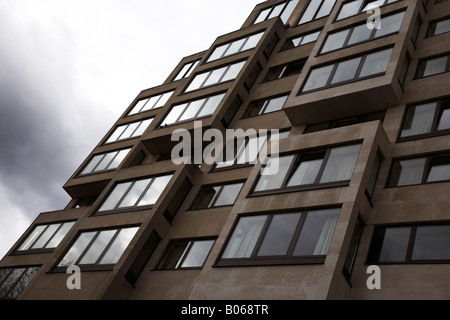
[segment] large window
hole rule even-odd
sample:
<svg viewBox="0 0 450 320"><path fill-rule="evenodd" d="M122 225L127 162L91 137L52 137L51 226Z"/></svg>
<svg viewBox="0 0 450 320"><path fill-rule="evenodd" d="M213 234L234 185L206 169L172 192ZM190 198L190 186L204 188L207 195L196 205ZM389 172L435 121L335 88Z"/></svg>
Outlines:
<svg viewBox="0 0 450 320"><path fill-rule="evenodd" d="M88 163L81 172L80 175L84 175L116 169L124 159L132 148L120 150L118 151L114 151L94 156Z"/></svg>
<svg viewBox="0 0 450 320"><path fill-rule="evenodd" d="M298 25L312 21L329 15L331 12L337 0L310 0L299 21Z"/></svg>
<svg viewBox="0 0 450 320"><path fill-rule="evenodd" d="M271 81L283 78L301 73L303 67L305 63L305 60L300 60L277 66L270 68L267 74L264 79L264 81Z"/></svg>
<svg viewBox="0 0 450 320"><path fill-rule="evenodd" d="M401 26L405 12L401 12L393 14L381 18L380 22L381 28L379 29L375 28L371 29L368 28L366 23L361 24L336 32L330 33L327 37L325 42L321 50L321 53L326 53L331 51L338 50L353 45L375 39L398 32Z"/></svg>
<svg viewBox="0 0 450 320"><path fill-rule="evenodd" d="M145 131L153 120L153 118L148 119L127 124L117 127L105 143L110 143L117 142L123 140L134 138L141 136Z"/></svg>
<svg viewBox="0 0 450 320"><path fill-rule="evenodd" d="M394 160L388 185L389 187L393 187L422 184L435 182L446 181L450 181L450 154L447 153L443 154L439 154L414 158Z"/></svg>
<svg viewBox="0 0 450 320"><path fill-rule="evenodd" d="M299 0L291 0L278 4L277 4L262 10L252 24L256 24L279 16L285 25L292 14L295 8L299 2Z"/></svg>
<svg viewBox="0 0 450 320"><path fill-rule="evenodd" d="M206 186L202 187L199 193L193 203L190 209L201 209L217 207L233 205L244 183L243 181L238 183L228 184L222 185Z"/></svg>
<svg viewBox="0 0 450 320"><path fill-rule="evenodd" d="M347 183L351 178L361 148L361 144L344 145L323 150L303 152L301 153L282 156L275 158L270 157L265 166L272 169L278 165L278 171L274 174L260 175L254 188L253 194L270 191L271 192L278 190L284 191L313 188L318 186L337 185L341 185ZM266 167L262 167L263 174Z"/></svg>
<svg viewBox="0 0 450 320"><path fill-rule="evenodd" d="M194 61L186 63L182 68L174 79L173 81L175 81L188 77L193 71L200 61L200 59Z"/></svg>
<svg viewBox="0 0 450 320"><path fill-rule="evenodd" d="M349 59L320 67L313 68L310 72L301 91L301 93L339 85L363 79L367 77L380 75L384 74L387 68L393 48L389 48Z"/></svg>
<svg viewBox="0 0 450 320"><path fill-rule="evenodd" d="M286 101L287 101L288 95L285 95L277 97L256 101L250 103L243 117L246 118L256 116L273 112L278 111L282 109Z"/></svg>
<svg viewBox="0 0 450 320"><path fill-rule="evenodd" d="M36 226L27 238L25 239L17 250L17 252L23 253L26 252L26 253L39 252L43 250L56 248L75 223L76 222L67 222L63 223L58 223L43 225Z"/></svg>
<svg viewBox="0 0 450 320"><path fill-rule="evenodd" d="M163 120L160 126L161 127L172 125L205 117L212 115L217 108L220 103L225 95L225 93L220 94L208 97L173 106L167 115Z"/></svg>
<svg viewBox="0 0 450 320"><path fill-rule="evenodd" d="M166 270L189 269L201 269L215 241L212 239L207 239L205 240L183 240L171 241L163 256L157 266L156 270Z"/></svg>
<svg viewBox="0 0 450 320"><path fill-rule="evenodd" d="M430 37L438 35L445 33L450 32L450 18L448 17L446 18L441 20L430 22L429 28L428 31L428 37Z"/></svg>
<svg viewBox="0 0 450 320"><path fill-rule="evenodd" d="M323 263L332 239L341 208L326 209L247 216L240 217L231 234L222 253L217 265L273 264L306 263Z"/></svg>
<svg viewBox="0 0 450 320"><path fill-rule="evenodd" d="M217 84L229 81L234 80L238 75L245 63L245 61L241 61L236 63L196 75L188 87L184 92L188 92L207 87L212 86Z"/></svg>
<svg viewBox="0 0 450 320"><path fill-rule="evenodd" d="M450 54L444 54L446 55L431 58L425 59L419 62L419 64L416 76L417 78L421 78L425 77L439 74L450 71Z"/></svg>
<svg viewBox="0 0 450 320"><path fill-rule="evenodd" d="M54 271L65 271L68 266L75 265L83 268L96 267L110 268L117 263L126 249L139 228L140 227L129 227L125 228L96 231L90 231L81 233L62 259L60 261Z"/></svg>
<svg viewBox="0 0 450 320"><path fill-rule="evenodd" d="M28 284L33 278L39 270L39 267L20 267L18 268L8 268L0 269L0 300L5 299L10 300L17 299Z"/></svg>
<svg viewBox="0 0 450 320"><path fill-rule="evenodd" d="M174 92L175 91L172 91L150 97L145 99L139 100L128 114L129 115L131 115L163 107L167 102L170 98Z"/></svg>
<svg viewBox="0 0 450 320"><path fill-rule="evenodd" d="M450 100L440 100L416 105L412 105L407 108L405 117L400 135L400 138L405 138L412 137L417 138L417 136L427 136L447 132L450 128Z"/></svg>
<svg viewBox="0 0 450 320"><path fill-rule="evenodd" d="M431 224L429 225L395 226L380 226L375 228L368 257L368 263L417 263L450 262L450 225L446 224Z"/></svg>
<svg viewBox="0 0 450 320"><path fill-rule="evenodd" d="M282 48L282 50L286 50L304 45L313 42L317 40L319 36L321 31L320 30L314 32L303 34L299 36L291 38L287 40L286 41Z"/></svg>
<svg viewBox="0 0 450 320"><path fill-rule="evenodd" d="M161 194L164 190L173 175L172 174L163 176L147 178L128 182L118 183L113 190L108 196L98 211L100 213L107 212L113 210L126 209L130 209L145 206L150 206L155 204Z"/></svg>
<svg viewBox="0 0 450 320"><path fill-rule="evenodd" d="M341 20L351 16L353 16L366 11L374 7L379 7L393 3L400 0L354 0L352 1L348 1L343 4L336 20Z"/></svg>
<svg viewBox="0 0 450 320"><path fill-rule="evenodd" d="M216 47L210 57L208 58L207 62L209 62L223 58L229 56L248 50L255 48L264 34L264 32L261 32L238 40Z"/></svg>

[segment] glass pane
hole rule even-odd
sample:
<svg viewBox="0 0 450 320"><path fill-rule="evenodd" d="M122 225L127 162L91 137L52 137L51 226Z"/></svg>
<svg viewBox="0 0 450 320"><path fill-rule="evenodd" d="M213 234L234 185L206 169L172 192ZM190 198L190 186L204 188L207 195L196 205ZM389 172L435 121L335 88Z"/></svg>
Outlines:
<svg viewBox="0 0 450 320"><path fill-rule="evenodd" d="M133 185L130 190L128 190L127 194L124 198L120 203L118 207L121 208L135 206L137 201L139 199L151 180L152 179L143 179L145 180L140 180L135 182Z"/></svg>
<svg viewBox="0 0 450 320"><path fill-rule="evenodd" d="M174 123L177 122L177 121L181 114L187 106L187 102L186 104L182 104L180 105L174 106L165 118L161 124L161 126L169 125Z"/></svg>
<svg viewBox="0 0 450 320"><path fill-rule="evenodd" d="M441 57L432 59L425 61L425 69L423 73L423 77L427 76L441 73L447 71L445 70L448 57L444 56L445 57Z"/></svg>
<svg viewBox="0 0 450 320"><path fill-rule="evenodd" d="M243 51L255 48L264 34L264 32L263 32L256 34L249 37L247 41L241 50L242 51Z"/></svg>
<svg viewBox="0 0 450 320"><path fill-rule="evenodd" d="M109 143L117 141L118 139L127 127L127 125L122 125L124 126L120 126L114 130L114 131L111 135L106 142L107 143Z"/></svg>
<svg viewBox="0 0 450 320"><path fill-rule="evenodd" d="M248 143L245 144L245 148L241 147L237 154L237 158L236 163L239 164L253 164L256 162L259 152L262 148L266 142L267 136L262 134L259 138L254 136L249 138Z"/></svg>
<svg viewBox="0 0 450 320"><path fill-rule="evenodd" d="M362 12L369 10L379 7L383 6L386 0L375 0L373 1L368 1L368 4L363 8Z"/></svg>
<svg viewBox="0 0 450 320"><path fill-rule="evenodd" d="M230 46L226 52L226 56L229 56L238 53L243 45L246 39L247 38L242 38L244 39L237 40L233 42L232 42Z"/></svg>
<svg viewBox="0 0 450 320"><path fill-rule="evenodd" d="M46 225L41 225L43 226L39 226L35 227L33 231L27 238L19 248L18 251L29 250L30 247L33 243L41 234L46 227Z"/></svg>
<svg viewBox="0 0 450 320"><path fill-rule="evenodd" d="M272 8L267 8L269 9L265 9L261 11L257 18L254 22L253 24L256 24L266 20L267 16L269 13L271 9Z"/></svg>
<svg viewBox="0 0 450 320"><path fill-rule="evenodd" d="M109 230L105 231L101 231L96 238L87 251L83 256L79 263L82 264L95 264L100 256L103 252L111 240L114 235L116 234L117 230Z"/></svg>
<svg viewBox="0 0 450 320"><path fill-rule="evenodd" d="M260 256L281 256L286 255L294 233L296 228L298 224L301 213L290 213L286 214L278 214L274 215L265 236L257 255Z"/></svg>
<svg viewBox="0 0 450 320"><path fill-rule="evenodd" d="M184 111L184 112L180 118L179 121L183 121L195 118L195 117L199 110L202 105L204 104L205 100L206 99L199 99L201 100L196 100L189 103L187 108Z"/></svg>
<svg viewBox="0 0 450 320"><path fill-rule="evenodd" d="M316 159L314 160L302 161L288 182L287 186L295 186L300 185L313 184L315 181L322 164L323 159Z"/></svg>
<svg viewBox="0 0 450 320"><path fill-rule="evenodd" d="M229 45L230 44L227 44L220 46L215 49L207 61L208 62L215 60L216 60L222 57Z"/></svg>
<svg viewBox="0 0 450 320"><path fill-rule="evenodd" d="M331 82L331 84L342 82L354 79L359 65L361 60L361 56L356 58L352 59L338 63L338 65L336 69L336 71Z"/></svg>
<svg viewBox="0 0 450 320"><path fill-rule="evenodd" d="M288 21L299 1L300 0L292 0L290 1L289 1L286 7L280 17L281 20L286 24Z"/></svg>
<svg viewBox="0 0 450 320"><path fill-rule="evenodd" d="M3 298L9 298L11 299L9 295L11 290L12 290L14 285L16 282L22 275L25 272L26 268L15 268L9 272L8 276L5 280L0 286L0 297ZM7 269L8 271L12 269Z"/></svg>
<svg viewBox="0 0 450 320"><path fill-rule="evenodd" d="M376 74L381 73L386 71L391 55L393 49L387 49L367 55L361 72L359 77L362 77Z"/></svg>
<svg viewBox="0 0 450 320"><path fill-rule="evenodd" d="M375 36L376 38L381 37L385 35L399 31L402 23L405 12L401 12L393 15L391 15L381 19L381 28L376 30Z"/></svg>
<svg viewBox="0 0 450 320"><path fill-rule="evenodd" d="M436 225L434 226L418 226L417 229L414 244L412 255L412 260L445 260L450 259L450 225Z"/></svg>
<svg viewBox="0 0 450 320"><path fill-rule="evenodd" d="M419 184L423 181L422 180L423 174L426 161L426 158L419 158L417 159L401 160L394 163L392 172L391 177L390 186L401 186Z"/></svg>
<svg viewBox="0 0 450 320"><path fill-rule="evenodd" d="M314 15L315 15L320 6L323 1L314 0L310 0L312 1L309 1L307 9L304 12L301 19L300 18L299 24L305 23L310 21L314 19Z"/></svg>
<svg viewBox="0 0 450 320"><path fill-rule="evenodd" d="M220 186L215 186L213 187L203 187L199 193L197 197L192 206L192 209L198 209L209 208L213 200L220 189Z"/></svg>
<svg viewBox="0 0 450 320"><path fill-rule="evenodd" d="M262 229L267 219L267 215L262 215L256 216L241 217L232 234L222 255L222 258L246 258L250 257L256 243L258 239Z"/></svg>
<svg viewBox="0 0 450 320"><path fill-rule="evenodd" d="M123 160L127 155L130 150L131 149L126 149L119 151L117 155L114 159L109 165L107 169L115 169L120 165Z"/></svg>
<svg viewBox="0 0 450 320"><path fill-rule="evenodd" d="M280 4L275 6L270 14L267 19L269 19L279 16L279 15L283 9L285 5L285 3Z"/></svg>
<svg viewBox="0 0 450 320"><path fill-rule="evenodd" d="M140 122L134 122L136 123L132 123L126 126L126 128L123 133L120 137L119 139L121 140L129 138L131 138L133 134L137 128L139 126Z"/></svg>
<svg viewBox="0 0 450 320"><path fill-rule="evenodd" d="M283 97L274 98L269 100L265 108L264 113L264 114L272 112L281 110L285 103L288 97L289 96L281 96Z"/></svg>
<svg viewBox="0 0 450 320"><path fill-rule="evenodd" d="M373 30L369 28L368 28L366 24L362 24L364 25L360 25L353 28L353 31L349 40L348 45L350 45L368 40L368 38L369 40ZM382 28L384 28L384 25L382 25Z"/></svg>
<svg viewBox="0 0 450 320"><path fill-rule="evenodd" d="M321 51L323 53L339 49L343 47L347 38L350 29L346 29L338 32L329 34Z"/></svg>
<svg viewBox="0 0 450 320"><path fill-rule="evenodd" d="M61 225L61 224L57 223L59 224L54 224L48 225L48 226L41 236L39 238L33 245L31 248L32 249L40 248L44 248L46 244L56 231Z"/></svg>
<svg viewBox="0 0 450 320"><path fill-rule="evenodd" d="M383 240L379 258L379 262L388 262L405 261L410 234L410 227L399 227L397 228L386 228Z"/></svg>
<svg viewBox="0 0 450 320"><path fill-rule="evenodd" d="M292 162L295 157L294 155L288 155L290 156L285 156L277 158L270 158L266 166L273 169L278 160L278 168L277 173L270 175L268 174L260 176L258 181L255 187L254 191L258 191L275 189L279 189L282 185L288 171ZM264 174L264 167L262 172Z"/></svg>
<svg viewBox="0 0 450 320"><path fill-rule="evenodd" d="M360 8L361 8L363 0L355 0L357 1L352 1L347 3L343 5L339 14L337 18L337 20L339 20L358 14Z"/></svg>
<svg viewBox="0 0 450 320"><path fill-rule="evenodd" d="M97 233L95 232L87 232L81 234L76 241L72 246L58 265L59 266L61 267L74 265L75 264L82 253L91 241L95 235Z"/></svg>
<svg viewBox="0 0 450 320"><path fill-rule="evenodd" d="M147 103L148 99L144 99L139 101L138 101L131 111L130 110L129 115L135 114L141 111L141 110L146 103Z"/></svg>
<svg viewBox="0 0 450 320"><path fill-rule="evenodd" d="M450 158L448 157L441 157L443 158L433 159L431 166L431 168L426 181L428 182L443 181L450 180Z"/></svg>
<svg viewBox="0 0 450 320"><path fill-rule="evenodd" d="M92 172L100 161L104 156L105 155L96 155L98 156L94 156L90 162L88 164L83 170L81 173L82 174L88 174Z"/></svg>
<svg viewBox="0 0 450 320"><path fill-rule="evenodd" d="M100 208L99 211L111 210L114 209L124 194L131 184L133 182L126 182L128 183L123 183L116 185L114 189Z"/></svg>
<svg viewBox="0 0 450 320"><path fill-rule="evenodd" d="M153 120L154 119L149 119L142 121L140 125L137 130L133 133L132 137L137 137L142 135L147 129L150 124Z"/></svg>
<svg viewBox="0 0 450 320"><path fill-rule="evenodd" d="M147 102L144 107L143 107L141 111L143 112L144 111L149 110L153 108L160 98L162 96L158 95L156 96L150 97L147 101Z"/></svg>
<svg viewBox="0 0 450 320"><path fill-rule="evenodd" d="M293 252L293 256L323 255L326 255L333 236L336 224L339 216L340 210L339 208L334 208L332 209L316 210L308 212Z"/></svg>
<svg viewBox="0 0 450 320"><path fill-rule="evenodd" d="M438 35L443 33L450 32L450 19L445 19L447 20L440 21L436 23L436 27L435 30L434 35Z"/></svg>
<svg viewBox="0 0 450 320"><path fill-rule="evenodd" d="M440 118L438 126L438 130L443 130L450 129L450 108L443 110L442 114Z"/></svg>
<svg viewBox="0 0 450 320"><path fill-rule="evenodd" d="M303 45L317 40L320 34L320 31L316 31L318 32L311 33L304 36L301 44Z"/></svg>
<svg viewBox="0 0 450 320"><path fill-rule="evenodd" d="M221 81L221 82L225 82L230 80L234 80L238 75L245 63L245 61L244 61L237 63L230 66L225 75Z"/></svg>
<svg viewBox="0 0 450 320"><path fill-rule="evenodd" d="M227 68L228 67L223 67L218 69L217 69L210 72L210 75L204 84L203 87L216 84L218 83L224 74Z"/></svg>
<svg viewBox="0 0 450 320"><path fill-rule="evenodd" d="M178 265L180 260L181 260L185 253L187 248L190 243L190 241L178 241L176 242L172 242L169 246L160 262L159 263L157 267L157 269L174 269L179 266Z"/></svg>
<svg viewBox="0 0 450 320"><path fill-rule="evenodd" d="M138 204L138 206L148 205L152 205L155 204L161 194L162 193L172 177L172 173L171 175L162 176L154 178L154 180L150 187L145 194Z"/></svg>
<svg viewBox="0 0 450 320"><path fill-rule="evenodd" d="M113 159L117 152L111 152L106 154L105 154L103 158L96 168L95 167L95 171L100 171L105 170L111 161Z"/></svg>
<svg viewBox="0 0 450 320"><path fill-rule="evenodd" d="M315 69L313 69L309 75L307 80L302 90L303 92L306 91L324 87L327 83L331 73L334 67L334 65L330 65L328 66L322 67Z"/></svg>
<svg viewBox="0 0 450 320"><path fill-rule="evenodd" d="M216 201L215 200L214 206L219 206L230 205L234 204L235 201L243 185L243 183L239 183L235 184L227 185L223 186L223 189Z"/></svg>
<svg viewBox="0 0 450 320"><path fill-rule="evenodd" d="M359 153L361 148L361 144L354 145L346 146L341 147L333 148L330 153L329 157L325 166L325 168L320 181L322 183L329 182L350 180L358 158Z"/></svg>
<svg viewBox="0 0 450 320"><path fill-rule="evenodd" d="M191 67L192 63L186 63L180 71L174 80L175 81L179 80L183 78L184 78L184 77L186 73L189 69Z"/></svg>
<svg viewBox="0 0 450 320"><path fill-rule="evenodd" d="M181 266L181 268L198 267L202 267L214 243L214 240L204 240L202 241L195 241L192 245L187 256L186 257Z"/></svg>
<svg viewBox="0 0 450 320"><path fill-rule="evenodd" d="M112 244L99 263L100 264L114 264L118 262L118 261L136 233L140 227L134 227L132 228L126 228L121 230L118 235L114 240Z"/></svg>
<svg viewBox="0 0 450 320"><path fill-rule="evenodd" d="M21 275L17 282L16 282L11 290L8 294L7 298L10 299L17 299L22 292L28 284L33 278L39 269L38 267L30 267L25 270ZM0 291L0 297L1 295L1 289Z"/></svg>
<svg viewBox="0 0 450 320"><path fill-rule="evenodd" d="M172 92L169 92L162 94L160 99L159 100L152 108L153 109L161 107L163 107L171 97L174 92L175 91L170 91Z"/></svg>
<svg viewBox="0 0 450 320"><path fill-rule="evenodd" d="M209 97L206 103L198 115L198 117L208 116L213 114L225 95L226 94L220 94L215 96Z"/></svg>
<svg viewBox="0 0 450 320"><path fill-rule="evenodd" d="M46 248L56 248L69 231L75 223L76 222L66 222L68 223L64 223L63 225L52 238L50 242L47 244Z"/></svg>
<svg viewBox="0 0 450 320"><path fill-rule="evenodd" d="M401 133L401 137L406 137L415 135L428 133L431 132L434 116L437 104L438 103L430 103L414 106L409 107L406 113L405 119Z"/></svg>
<svg viewBox="0 0 450 320"><path fill-rule="evenodd" d="M190 83L189 87L185 90L186 92L195 90L201 88L203 83L209 74L211 72L206 72L195 76L194 80Z"/></svg>
<svg viewBox="0 0 450 320"><path fill-rule="evenodd" d="M322 6L319 11L316 17L316 19L318 19L322 17L328 16L331 12L335 4L336 0L324 0Z"/></svg>

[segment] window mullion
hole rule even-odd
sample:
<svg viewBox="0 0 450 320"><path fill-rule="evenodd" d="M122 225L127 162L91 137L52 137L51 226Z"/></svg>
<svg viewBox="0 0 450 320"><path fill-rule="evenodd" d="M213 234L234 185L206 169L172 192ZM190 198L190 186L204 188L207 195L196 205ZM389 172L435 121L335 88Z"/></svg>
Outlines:
<svg viewBox="0 0 450 320"><path fill-rule="evenodd" d="M195 242L196 241L189 241L188 244L185 249L180 259L177 263L175 267L175 269L179 269L183 267L182 266L187 257Z"/></svg>
<svg viewBox="0 0 450 320"><path fill-rule="evenodd" d="M331 85L331 82L337 70L339 63L340 62L335 62L333 66L333 68L330 73L329 77L324 87L326 88L327 87Z"/></svg>
<svg viewBox="0 0 450 320"><path fill-rule="evenodd" d="M100 232L101 231L96 231L96 234L94 236L82 252L79 256L77 260L72 264L74 265L78 265L79 263L83 258L86 253L97 238L99 236ZM81 237L81 234L80 235Z"/></svg>
<svg viewBox="0 0 450 320"><path fill-rule="evenodd" d="M112 245L112 244L117 237L121 229L117 229L115 233L111 239L108 243L103 249L102 253L100 254L98 258L94 264L97 265L98 265L101 260L108 250Z"/></svg>
<svg viewBox="0 0 450 320"><path fill-rule="evenodd" d="M280 189L285 189L289 180L292 176L295 171L296 167L297 168L296 164L298 163L300 166L302 154L300 153L298 153L293 159L290 165L289 164L289 169L288 169L281 185Z"/></svg>
<svg viewBox="0 0 450 320"><path fill-rule="evenodd" d="M65 223L60 223L59 225L53 233L46 242L47 243L43 244L42 248L45 249L49 242L51 242L52 239L55 235L62 227L64 224Z"/></svg>
<svg viewBox="0 0 450 320"><path fill-rule="evenodd" d="M355 73L355 75L353 79L354 80L359 79L361 72L364 66L366 60L367 54L366 54L362 56L358 67Z"/></svg>
<svg viewBox="0 0 450 320"><path fill-rule="evenodd" d="M122 136L123 136L123 134L127 131L128 127L132 124L126 124L128 125L124 125L126 126L119 136L114 140L116 141L120 141ZM116 129L117 131L117 128Z"/></svg>
<svg viewBox="0 0 450 320"><path fill-rule="evenodd" d="M412 261L412 254L415 240L417 228L417 226L411 226L410 229L410 233L407 250L405 260L405 262L409 262Z"/></svg>
<svg viewBox="0 0 450 320"><path fill-rule="evenodd" d="M105 167L106 168L103 170L108 170L110 166L114 161L117 156L118 156L119 152L120 151L116 151L115 154ZM106 154L105 155L106 157Z"/></svg>
<svg viewBox="0 0 450 320"><path fill-rule="evenodd" d="M321 9L324 4L324 0L321 0L321 3L318 8L317 7L315 14L314 12L313 18L309 21L313 21L317 19L316 18ZM318 1L316 0L311 0L310 3L313 1Z"/></svg>
<svg viewBox="0 0 450 320"><path fill-rule="evenodd" d="M95 172L98 167L102 161L103 161L106 156L106 154L104 154L95 166L89 173ZM95 156L90 160L92 161Z"/></svg>
<svg viewBox="0 0 450 320"><path fill-rule="evenodd" d="M257 252L258 252L261 245L264 239L268 229L270 225L274 215L273 214L269 214L267 217L263 227L261 230L260 234L255 244L251 254L249 258L252 259L253 259L257 256Z"/></svg>
<svg viewBox="0 0 450 320"><path fill-rule="evenodd" d="M219 190L214 196L209 206L207 207L210 208L214 207L214 206L217 200L220 196L224 188L224 185L223 185L221 186L220 186Z"/></svg>
<svg viewBox="0 0 450 320"><path fill-rule="evenodd" d="M443 106L442 101L438 101L436 104L435 112L432 124L431 131L432 132L437 132L438 130L438 126L439 120L443 112Z"/></svg>
<svg viewBox="0 0 450 320"><path fill-rule="evenodd" d="M117 202L113 209L113 210L118 209L121 203L127 195L136 182L137 181L133 181L127 189L123 194L121 198Z"/></svg>
<svg viewBox="0 0 450 320"><path fill-rule="evenodd" d="M36 242L38 241L49 227L49 225L46 225L46 226L43 230L39 235L28 248L28 250L31 250Z"/></svg>
<svg viewBox="0 0 450 320"><path fill-rule="evenodd" d="M174 123L174 124L178 123L184 114L188 109L190 106L192 102L189 102L181 112Z"/></svg>
<svg viewBox="0 0 450 320"><path fill-rule="evenodd" d="M224 71L223 73L215 84L217 84L221 83L223 78L225 77L227 73L230 69L232 65L228 65Z"/></svg>
<svg viewBox="0 0 450 320"><path fill-rule="evenodd" d="M432 157L430 156L428 157L426 157L426 159L422 174L421 184L425 184L429 173L431 169Z"/></svg>
<svg viewBox="0 0 450 320"><path fill-rule="evenodd" d="M9 289L5 294L4 296L7 297L10 292L12 291L16 284L17 284L27 271L28 269L28 267L25 267L23 272L17 278L12 285L10 285ZM11 275L14 270L14 269L9 273L8 278Z"/></svg>
<svg viewBox="0 0 450 320"><path fill-rule="evenodd" d="M332 148L328 148L323 158L323 160L321 166L319 170L316 178L314 182L314 186L315 185L319 184L326 166L329 159L329 157L331 153Z"/></svg>
<svg viewBox="0 0 450 320"><path fill-rule="evenodd" d="M292 257L293 251L295 247L302 228L306 218L307 212L308 211L302 211L296 228L293 234L290 245L289 245L286 256L291 257Z"/></svg>
<svg viewBox="0 0 450 320"><path fill-rule="evenodd" d="M155 180L155 178L152 178L149 182L147 186L146 186L141 194L138 198L134 205L135 206L137 206L142 199L145 195L147 191L148 191Z"/></svg>
<svg viewBox="0 0 450 320"><path fill-rule="evenodd" d="M199 108L196 113L193 117L193 119L196 119L203 109L207 103L210 99L212 97L209 97L205 98L205 100Z"/></svg>

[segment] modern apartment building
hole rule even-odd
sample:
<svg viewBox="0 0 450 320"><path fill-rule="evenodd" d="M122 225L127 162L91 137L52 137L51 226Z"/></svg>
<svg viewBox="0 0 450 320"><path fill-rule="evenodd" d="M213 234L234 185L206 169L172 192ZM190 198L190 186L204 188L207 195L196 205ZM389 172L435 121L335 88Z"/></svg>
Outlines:
<svg viewBox="0 0 450 320"><path fill-rule="evenodd" d="M208 50L184 57L162 85L141 91L63 187L72 199L63 210L41 213L0 262L0 299L150 299L154 300L259 299L450 299L450 34L450 0L268 0L257 5L239 30L218 37ZM211 133L222 133L224 144L211 144ZM219 161L206 161L201 155L208 154ZM226 140L228 129L234 129L234 136ZM72 265L81 270L72 274ZM81 281L76 289L77 275ZM279 169L268 173L270 167Z"/></svg>

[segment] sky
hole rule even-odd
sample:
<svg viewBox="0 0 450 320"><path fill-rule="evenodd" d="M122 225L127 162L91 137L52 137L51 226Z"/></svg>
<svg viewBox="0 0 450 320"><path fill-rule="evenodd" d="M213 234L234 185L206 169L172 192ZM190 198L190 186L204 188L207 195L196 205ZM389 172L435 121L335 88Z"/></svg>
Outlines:
<svg viewBox="0 0 450 320"><path fill-rule="evenodd" d="M208 49L217 37L239 29L255 6L264 0L167 0L161 1L133 0L0 0L0 249L0 260L41 212L62 210L71 199L62 187L141 91L162 84L183 57Z"/></svg>

